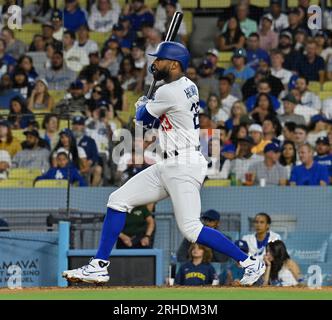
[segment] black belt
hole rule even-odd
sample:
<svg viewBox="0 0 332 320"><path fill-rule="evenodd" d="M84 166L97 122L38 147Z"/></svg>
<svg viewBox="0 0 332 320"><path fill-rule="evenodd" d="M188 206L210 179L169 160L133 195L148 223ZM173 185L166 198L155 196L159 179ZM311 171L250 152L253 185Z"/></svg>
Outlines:
<svg viewBox="0 0 332 320"><path fill-rule="evenodd" d="M178 156L179 154L180 153L176 150L172 151L166 152L163 152L163 158L166 159L169 157L174 156ZM200 151L200 146L195 146L195 151ZM187 149L182 149L185 150ZM168 155L169 154L171 155Z"/></svg>

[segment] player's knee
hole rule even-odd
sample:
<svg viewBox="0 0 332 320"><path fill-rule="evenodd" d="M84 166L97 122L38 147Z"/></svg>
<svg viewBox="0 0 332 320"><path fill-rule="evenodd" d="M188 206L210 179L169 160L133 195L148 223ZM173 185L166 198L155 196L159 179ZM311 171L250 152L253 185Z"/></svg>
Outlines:
<svg viewBox="0 0 332 320"><path fill-rule="evenodd" d="M196 242L201 231L203 227L203 225L200 220L192 220L185 223L181 226L179 226L180 230L180 231L187 240L191 242Z"/></svg>
<svg viewBox="0 0 332 320"><path fill-rule="evenodd" d="M130 210L123 196L117 191L114 192L110 194L107 206L115 210L123 212L129 212Z"/></svg>

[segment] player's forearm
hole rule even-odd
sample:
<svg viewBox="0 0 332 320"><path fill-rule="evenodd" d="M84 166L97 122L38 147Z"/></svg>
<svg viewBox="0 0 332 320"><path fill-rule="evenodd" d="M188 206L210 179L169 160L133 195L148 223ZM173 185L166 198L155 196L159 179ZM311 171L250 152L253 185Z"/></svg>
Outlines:
<svg viewBox="0 0 332 320"><path fill-rule="evenodd" d="M146 106L144 105L138 108L137 107L136 114L136 120L139 121L143 122L143 125L147 125L151 124L158 119L151 115L146 108Z"/></svg>
<svg viewBox="0 0 332 320"><path fill-rule="evenodd" d="M151 236L155 228L155 223L153 218L151 216L150 218L152 219L147 219L147 228L145 234L146 235Z"/></svg>

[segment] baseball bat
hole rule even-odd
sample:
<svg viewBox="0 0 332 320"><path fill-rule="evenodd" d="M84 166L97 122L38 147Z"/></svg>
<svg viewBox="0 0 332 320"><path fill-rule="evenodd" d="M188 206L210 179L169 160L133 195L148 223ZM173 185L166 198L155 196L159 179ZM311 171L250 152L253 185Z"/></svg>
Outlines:
<svg viewBox="0 0 332 320"><path fill-rule="evenodd" d="M183 18L183 13L176 11L174 14L170 25L164 41L174 41L178 31ZM153 80L152 84L151 84L147 94L148 99L152 99L152 95L156 85L157 80Z"/></svg>

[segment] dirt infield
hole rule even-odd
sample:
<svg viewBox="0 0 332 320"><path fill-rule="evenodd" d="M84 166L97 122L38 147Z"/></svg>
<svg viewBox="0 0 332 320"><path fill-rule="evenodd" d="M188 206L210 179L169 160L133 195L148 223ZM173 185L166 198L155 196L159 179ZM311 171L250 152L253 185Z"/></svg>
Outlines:
<svg viewBox="0 0 332 320"><path fill-rule="evenodd" d="M249 288L229 287L88 287L76 287L64 288L51 287L47 288L33 288L17 289L13 290L9 289L0 289L0 300L4 299L35 300L131 300L190 300L285 300L332 300L332 287L326 287L315 290L303 287L290 288L272 287Z"/></svg>

